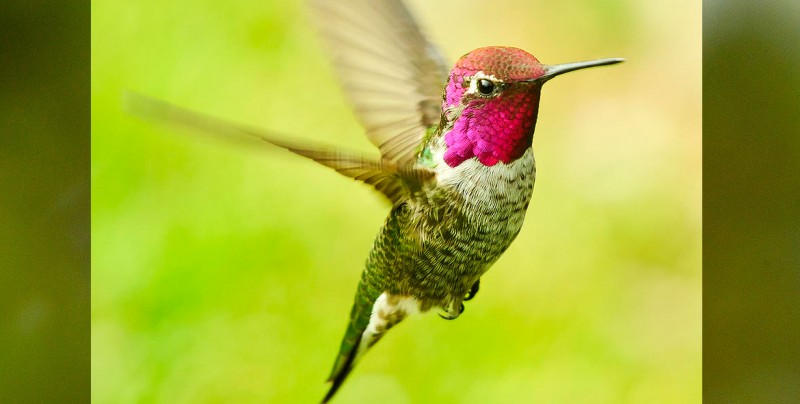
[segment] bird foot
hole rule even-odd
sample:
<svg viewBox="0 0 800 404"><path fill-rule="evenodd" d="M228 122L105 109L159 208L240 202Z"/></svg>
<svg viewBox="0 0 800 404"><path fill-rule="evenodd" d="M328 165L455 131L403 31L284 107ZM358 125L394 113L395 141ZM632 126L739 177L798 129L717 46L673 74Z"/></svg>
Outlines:
<svg viewBox="0 0 800 404"><path fill-rule="evenodd" d="M454 316L447 313L447 315L444 315L440 313L439 314L440 317L446 320L453 320L457 318L464 312L465 308L462 302L460 305L458 314L454 315Z"/></svg>
<svg viewBox="0 0 800 404"><path fill-rule="evenodd" d="M467 301L468 301L472 299L477 293L479 289L480 285L480 279L478 279L472 286L466 297L462 300Z"/></svg>

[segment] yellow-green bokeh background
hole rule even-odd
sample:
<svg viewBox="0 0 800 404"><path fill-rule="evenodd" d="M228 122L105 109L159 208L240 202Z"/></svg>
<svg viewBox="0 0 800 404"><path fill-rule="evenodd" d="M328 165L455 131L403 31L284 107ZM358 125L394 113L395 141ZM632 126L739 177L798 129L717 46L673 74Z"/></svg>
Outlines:
<svg viewBox="0 0 800 404"><path fill-rule="evenodd" d="M389 208L369 188L281 151L246 149L143 123L121 112L122 90L132 89L225 118L361 150L371 150L343 99L300 2L272 1L97 1L92 7L92 395L96 402L313 402L320 399L345 326L357 280L371 243ZM451 59L486 44L526 48L547 64L606 57L627 57L622 65L572 73L545 85L535 141L539 174L526 224L516 242L484 277L480 293L457 321L444 321L433 315L414 317L396 328L360 363L337 397L337 402L407 402L676 403L701 401L701 2L691 1L485 2L479 1L410 2L422 25Z"/></svg>

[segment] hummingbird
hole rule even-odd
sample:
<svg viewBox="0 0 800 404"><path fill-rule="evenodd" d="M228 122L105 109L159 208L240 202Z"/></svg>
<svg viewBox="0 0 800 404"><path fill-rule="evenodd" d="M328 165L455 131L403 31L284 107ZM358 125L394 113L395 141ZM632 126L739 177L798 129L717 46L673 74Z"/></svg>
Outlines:
<svg viewBox="0 0 800 404"><path fill-rule="evenodd" d="M492 266L520 232L531 197L537 172L532 147L542 86L554 77L571 71L623 62L619 57L547 66L523 49L503 46L482 47L464 54L450 69L436 46L425 37L406 5L400 0L312 0L310 4L323 38L333 51L332 59L344 91L368 137L381 153L378 159L335 148L302 143L274 133L233 123L137 94L127 93L126 104L130 112L147 119L177 124L236 139L258 139L303 156L375 188L392 205L388 217L378 233L361 275L343 339L328 380L331 384L322 402L329 402L361 358L393 327L409 316L434 310L447 320L457 319L464 311L464 302L473 298L479 290L481 276Z"/></svg>

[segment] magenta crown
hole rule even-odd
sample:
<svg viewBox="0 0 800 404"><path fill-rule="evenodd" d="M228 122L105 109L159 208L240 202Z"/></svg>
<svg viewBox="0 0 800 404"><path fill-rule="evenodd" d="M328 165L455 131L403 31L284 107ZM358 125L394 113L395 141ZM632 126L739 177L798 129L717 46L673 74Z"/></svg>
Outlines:
<svg viewBox="0 0 800 404"><path fill-rule="evenodd" d="M531 144L536 121L541 85L529 82L546 74L545 67L532 55L518 48L506 47L485 47L469 52L457 61L449 76L443 108L450 108L463 106L463 110L445 137L447 148L443 159L449 166L454 167L475 156L483 165L492 166L500 162L507 164L522 156ZM482 97L476 94L467 94L471 80L480 73L485 77L491 77L502 82L505 89L493 97Z"/></svg>

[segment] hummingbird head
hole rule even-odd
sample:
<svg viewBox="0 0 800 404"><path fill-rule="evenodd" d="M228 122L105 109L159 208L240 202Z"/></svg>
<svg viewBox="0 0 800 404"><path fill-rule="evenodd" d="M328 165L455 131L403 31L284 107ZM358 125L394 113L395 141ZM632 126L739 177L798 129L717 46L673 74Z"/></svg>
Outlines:
<svg viewBox="0 0 800 404"><path fill-rule="evenodd" d="M442 107L444 112L445 126L443 131L447 147L443 159L449 166L454 167L475 156L483 165L492 166L500 162L507 164L522 156L531 145L537 117L541 87L549 79L563 73L583 68L621 62L623 59L609 59L549 66L542 64L532 55L521 49L510 47L485 47L471 51L459 59L450 73L446 88Z"/></svg>

